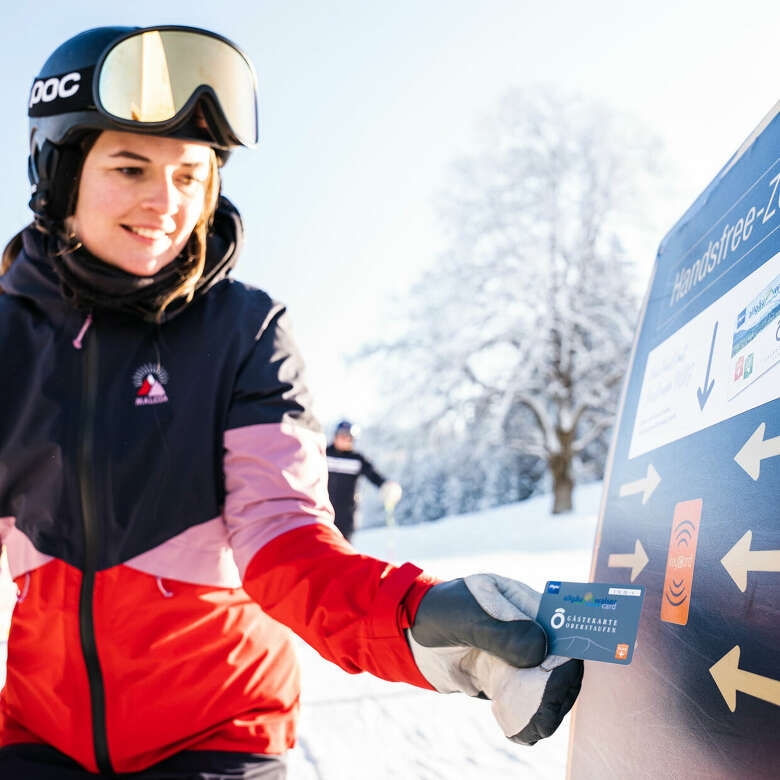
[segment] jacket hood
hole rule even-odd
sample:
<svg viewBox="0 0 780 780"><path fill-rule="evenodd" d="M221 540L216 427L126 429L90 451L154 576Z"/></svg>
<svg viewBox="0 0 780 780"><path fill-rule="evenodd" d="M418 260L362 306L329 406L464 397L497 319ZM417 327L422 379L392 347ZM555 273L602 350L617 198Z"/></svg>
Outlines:
<svg viewBox="0 0 780 780"><path fill-rule="evenodd" d="M30 226L22 233L23 249L9 270L0 279L0 285L6 294L29 298L44 308L63 304L80 310L105 309L132 315L156 323L161 305L181 281L181 273L188 260L184 253L153 276L141 277L126 272L101 260L82 248L72 252L58 254L55 240ZM228 275L237 262L243 242L243 227L239 213L228 199L220 196L212 227L207 239L206 265L193 295L194 301ZM190 304L185 298L177 298L169 304L159 321L164 322L171 319Z"/></svg>

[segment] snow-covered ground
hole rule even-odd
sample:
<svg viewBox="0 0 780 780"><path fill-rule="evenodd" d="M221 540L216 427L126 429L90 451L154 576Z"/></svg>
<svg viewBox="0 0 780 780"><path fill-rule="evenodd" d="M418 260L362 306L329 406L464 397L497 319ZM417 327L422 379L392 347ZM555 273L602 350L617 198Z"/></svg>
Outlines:
<svg viewBox="0 0 780 780"><path fill-rule="evenodd" d="M298 744L289 757L289 780L494 780L564 780L568 737L568 718L554 736L529 749L506 740L493 719L489 703L457 694L444 696L402 684L388 683L365 674L350 675L324 660L302 642L298 646L303 676L302 711ZM357 533L353 541L359 551L393 562L411 561L439 577L450 578L486 570L519 579L540 590L548 579L587 581L601 490L600 482L577 488L574 514L551 516L549 495L483 512L449 518L416 526L370 529ZM0 605L12 592L13 584L0 578ZM7 637L6 610L0 617L0 637Z"/></svg>
<svg viewBox="0 0 780 780"><path fill-rule="evenodd" d="M299 651L303 674L302 711L298 745L290 754L290 780L510 780L561 780L565 779L568 742L568 716L555 735L529 749L506 740L493 718L488 702L457 694L443 695L400 684L389 683L365 674L351 676L324 660L301 641ZM408 560L445 579L481 571L494 572L519 579L540 590L548 579L587 581L601 490L600 483L577 488L574 513L563 516L550 515L551 498L547 495L480 513L448 518L416 526L374 529L358 532L352 540L359 551L397 563Z"/></svg>

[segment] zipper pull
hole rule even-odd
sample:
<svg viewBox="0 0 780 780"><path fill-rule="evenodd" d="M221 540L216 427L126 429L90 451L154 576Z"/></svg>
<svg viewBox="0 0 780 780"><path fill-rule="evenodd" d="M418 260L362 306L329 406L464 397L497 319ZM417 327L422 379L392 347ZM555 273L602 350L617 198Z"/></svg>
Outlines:
<svg viewBox="0 0 780 780"><path fill-rule="evenodd" d="M86 333L92 322L92 313L88 313L80 330L77 336L72 342L73 347L78 350L81 350L82 346L83 339Z"/></svg>

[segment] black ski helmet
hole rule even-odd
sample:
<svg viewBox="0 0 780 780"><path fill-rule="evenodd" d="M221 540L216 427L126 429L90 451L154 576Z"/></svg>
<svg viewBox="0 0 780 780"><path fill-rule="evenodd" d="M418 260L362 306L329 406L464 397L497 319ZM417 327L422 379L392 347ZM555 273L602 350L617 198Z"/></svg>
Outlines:
<svg viewBox="0 0 780 780"><path fill-rule="evenodd" d="M72 196L85 154L80 141L103 130L118 130L174 137L208 143L223 165L233 148L254 146L257 142L257 90L255 72L248 58L229 39L199 28L166 25L146 28L132 27L101 27L82 32L59 46L49 57L32 85L28 105L30 144L28 173L32 187L31 209L44 221L62 221L73 207Z"/></svg>

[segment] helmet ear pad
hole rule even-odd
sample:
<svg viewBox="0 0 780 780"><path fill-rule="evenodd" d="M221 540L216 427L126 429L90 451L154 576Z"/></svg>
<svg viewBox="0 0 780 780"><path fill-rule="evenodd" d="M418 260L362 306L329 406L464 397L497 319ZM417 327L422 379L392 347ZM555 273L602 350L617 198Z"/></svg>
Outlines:
<svg viewBox="0 0 780 780"><path fill-rule="evenodd" d="M36 215L51 221L60 222L75 212L78 194L80 176L85 158L100 134L100 130L85 133L78 139L66 144L54 144L46 139L41 146L34 145L28 160L28 174L33 185L33 194L30 200L30 207Z"/></svg>

